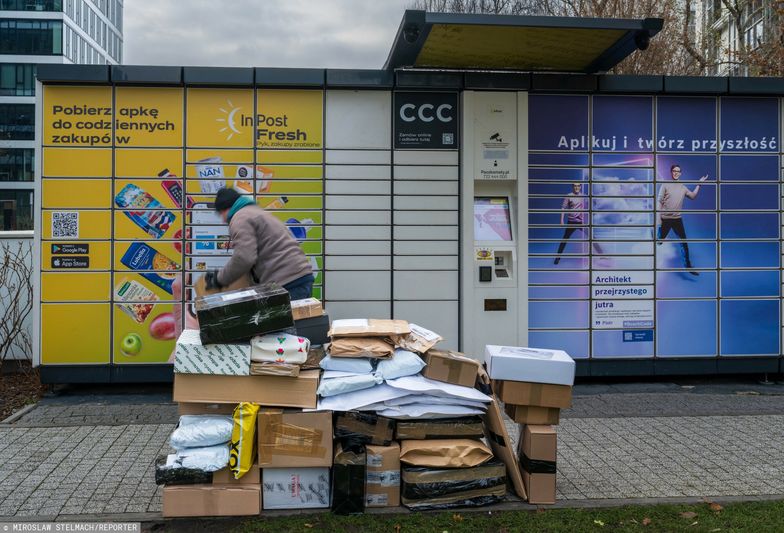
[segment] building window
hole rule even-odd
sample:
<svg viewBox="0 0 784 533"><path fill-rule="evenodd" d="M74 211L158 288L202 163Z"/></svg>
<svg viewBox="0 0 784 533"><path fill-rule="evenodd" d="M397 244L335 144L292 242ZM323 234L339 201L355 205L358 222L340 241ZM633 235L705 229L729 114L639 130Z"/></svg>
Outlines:
<svg viewBox="0 0 784 533"><path fill-rule="evenodd" d="M2 231L10 231L33 230L33 190L29 189L0 189L0 213L2 213Z"/></svg>
<svg viewBox="0 0 784 533"><path fill-rule="evenodd" d="M62 11L62 0L0 0L0 10L36 11Z"/></svg>
<svg viewBox="0 0 784 533"><path fill-rule="evenodd" d="M0 54L24 54L47 55L62 55L62 21L42 20L0 19Z"/></svg>
<svg viewBox="0 0 784 533"><path fill-rule="evenodd" d="M31 182L34 178L34 149L26 148L0 148L0 182L19 181L24 181Z"/></svg>
<svg viewBox="0 0 784 533"><path fill-rule="evenodd" d="M34 104L0 104L0 140L34 140Z"/></svg>
<svg viewBox="0 0 784 533"><path fill-rule="evenodd" d="M33 96L35 93L35 64L17 64L9 63L7 64L0 64L0 96Z"/></svg>

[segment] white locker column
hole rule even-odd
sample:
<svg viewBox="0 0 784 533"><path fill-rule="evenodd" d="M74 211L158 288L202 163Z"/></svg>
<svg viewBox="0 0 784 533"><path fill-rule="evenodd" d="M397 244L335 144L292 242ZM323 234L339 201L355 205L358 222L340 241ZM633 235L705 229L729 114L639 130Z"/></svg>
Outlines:
<svg viewBox="0 0 784 533"><path fill-rule="evenodd" d="M397 92L395 96L395 149L393 157L393 318L404 319L437 332L444 337L443 347L457 350L459 341L459 163L457 127L458 117L456 93ZM409 146L424 147L417 149L405 149Z"/></svg>
<svg viewBox="0 0 784 533"><path fill-rule="evenodd" d="M325 268L324 299L331 319L350 318L391 318L391 105L391 92L382 90L329 90L326 95Z"/></svg>

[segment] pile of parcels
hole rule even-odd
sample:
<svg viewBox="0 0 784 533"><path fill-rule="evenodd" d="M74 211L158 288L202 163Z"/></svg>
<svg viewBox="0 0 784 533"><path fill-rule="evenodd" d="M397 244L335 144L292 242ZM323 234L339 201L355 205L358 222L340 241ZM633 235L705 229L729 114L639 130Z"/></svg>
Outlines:
<svg viewBox="0 0 784 533"><path fill-rule="evenodd" d="M290 301L286 291L272 284L199 297L196 304L200 330L183 330L175 349L173 398L179 405L180 420L169 441L175 452L156 460L156 482L163 485L163 513L164 517L250 515L274 509L328 509L341 514L363 513L366 508L404 506L410 509L441 509L492 504L506 499L508 484L521 499L537 504L555 502L556 440L553 425L558 423L559 409L570 405L575 363L563 352L499 346L487 346L487 367L463 354L434 348L442 339L438 334L402 320L360 319L331 321L317 299ZM522 427L516 450L504 422L502 409Z"/></svg>

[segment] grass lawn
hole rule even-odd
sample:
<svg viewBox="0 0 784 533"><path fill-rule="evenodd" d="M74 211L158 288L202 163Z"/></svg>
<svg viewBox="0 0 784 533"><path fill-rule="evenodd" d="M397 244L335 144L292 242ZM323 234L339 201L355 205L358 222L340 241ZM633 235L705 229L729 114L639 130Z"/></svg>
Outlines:
<svg viewBox="0 0 784 533"><path fill-rule="evenodd" d="M622 532L630 531L671 532L710 532L751 531L755 533L784 531L784 501L767 501L720 505L713 503L686 505L665 504L652 506L631 506L596 509L541 509L537 511L464 511L402 514L398 515L374 514L346 517L337 516L327 513L315 515L216 520L167 522L158 530L175 531L291 532L328 531L334 533L343 532L370 533L374 532L397 533L464 533L495 532L499 533L528 532Z"/></svg>

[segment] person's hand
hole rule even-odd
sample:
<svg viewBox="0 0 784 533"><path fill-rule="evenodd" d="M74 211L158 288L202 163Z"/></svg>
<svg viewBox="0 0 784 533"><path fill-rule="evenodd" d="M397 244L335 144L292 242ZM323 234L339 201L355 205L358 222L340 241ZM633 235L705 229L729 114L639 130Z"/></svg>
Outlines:
<svg viewBox="0 0 784 533"><path fill-rule="evenodd" d="M708 175L707 174L703 176L699 179L700 182L704 182L708 179Z"/></svg>
<svg viewBox="0 0 784 533"><path fill-rule="evenodd" d="M211 271L208 271L205 275L205 288L210 291L220 290L222 287L218 281L218 273L215 269Z"/></svg>

